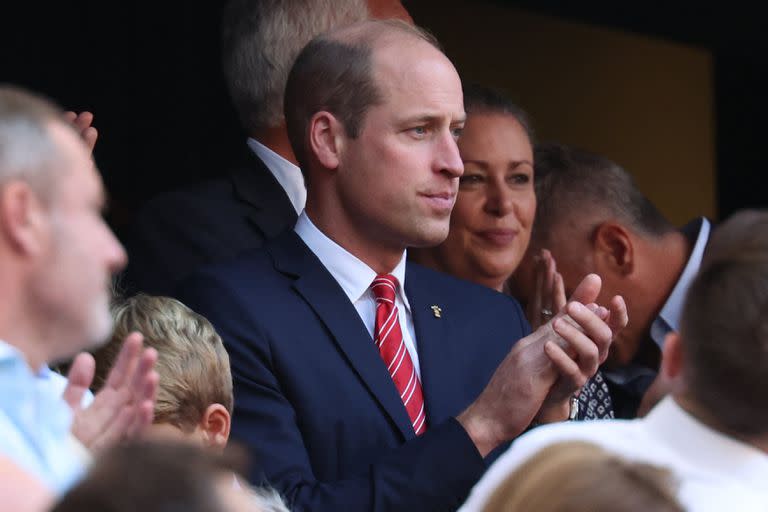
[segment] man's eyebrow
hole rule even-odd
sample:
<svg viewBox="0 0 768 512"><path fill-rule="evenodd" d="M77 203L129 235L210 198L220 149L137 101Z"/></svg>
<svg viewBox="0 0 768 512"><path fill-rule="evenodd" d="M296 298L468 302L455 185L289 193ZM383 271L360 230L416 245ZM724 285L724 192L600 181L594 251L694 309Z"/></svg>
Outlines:
<svg viewBox="0 0 768 512"><path fill-rule="evenodd" d="M407 117L402 120L403 123L437 123L442 121L446 116L435 114L423 114L411 117ZM466 115L462 115L462 116L456 119L451 120L451 125L460 124L465 123L466 119Z"/></svg>

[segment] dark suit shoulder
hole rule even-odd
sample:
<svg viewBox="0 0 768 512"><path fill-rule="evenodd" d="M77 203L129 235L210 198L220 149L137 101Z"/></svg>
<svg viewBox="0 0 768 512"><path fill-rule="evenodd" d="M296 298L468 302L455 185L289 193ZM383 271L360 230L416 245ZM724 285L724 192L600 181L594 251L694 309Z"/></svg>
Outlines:
<svg viewBox="0 0 768 512"><path fill-rule="evenodd" d="M524 335L530 333L530 327L518 301L514 298L487 287L440 272L409 261L406 276L406 290L409 296L416 296L420 302L432 302L443 310L449 309L451 313L459 315L466 324L474 326L485 324L502 325L506 328L512 327Z"/></svg>
<svg viewBox="0 0 768 512"><path fill-rule="evenodd" d="M269 238L292 226L296 219L296 213L285 192L263 163L252 155L249 163L233 169L228 176L199 183L155 197L141 209L125 240L130 259L125 279L130 290L159 294L169 294L178 283L196 269L207 264L228 260L247 250L259 247Z"/></svg>

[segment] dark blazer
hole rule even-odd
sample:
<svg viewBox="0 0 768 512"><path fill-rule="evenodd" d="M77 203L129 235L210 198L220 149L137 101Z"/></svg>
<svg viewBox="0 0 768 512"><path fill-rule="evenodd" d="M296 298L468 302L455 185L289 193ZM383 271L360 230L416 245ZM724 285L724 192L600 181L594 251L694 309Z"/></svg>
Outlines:
<svg viewBox="0 0 768 512"><path fill-rule="evenodd" d="M398 392L363 322L341 287L292 230L267 243L264 249L241 256L237 261L199 271L182 285L179 296L185 303L211 320L223 338L231 359L235 391L232 437L247 446L257 467L251 478L258 478L260 470L297 510L327 511L412 510L451 510L459 506L486 466L464 429L453 419L477 397L513 344L531 330L516 300L490 290L408 263L405 287L413 315L428 422L428 432L416 438ZM439 319L432 306L440 307Z"/></svg>
<svg viewBox="0 0 768 512"><path fill-rule="evenodd" d="M285 192L264 163L246 146L233 170L224 178L204 182L156 197L143 207L125 239L130 261L121 283L129 292L139 291L159 295L171 295L179 282L199 267L216 262L229 260L241 253L261 246L265 240L293 226L297 219L297 214Z"/></svg>

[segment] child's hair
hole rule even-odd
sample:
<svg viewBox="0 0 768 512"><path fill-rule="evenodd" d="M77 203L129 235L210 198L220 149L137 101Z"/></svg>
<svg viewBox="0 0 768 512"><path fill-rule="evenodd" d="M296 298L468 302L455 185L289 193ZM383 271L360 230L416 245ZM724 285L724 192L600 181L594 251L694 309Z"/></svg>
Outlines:
<svg viewBox="0 0 768 512"><path fill-rule="evenodd" d="M206 410L212 404L221 404L232 414L233 398L232 380L229 359L221 339L209 321L175 299L139 294L130 298L117 301L112 308L115 326L111 341L94 355L96 359L96 377L93 385L98 390L105 384L106 378L117 357L125 337L135 331L143 334L145 347L155 348L159 354L156 369L160 379L155 410L155 423L171 424L186 432L193 430L201 421Z"/></svg>

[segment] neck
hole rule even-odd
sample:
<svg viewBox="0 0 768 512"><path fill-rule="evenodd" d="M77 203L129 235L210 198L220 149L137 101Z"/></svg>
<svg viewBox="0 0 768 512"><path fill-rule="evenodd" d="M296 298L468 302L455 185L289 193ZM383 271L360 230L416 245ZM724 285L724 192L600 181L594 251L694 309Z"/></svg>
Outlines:
<svg viewBox="0 0 768 512"><path fill-rule="evenodd" d="M353 229L348 220L343 214L336 214L337 207L330 207L320 206L308 195L305 212L314 225L328 237L367 265L378 274L389 273L395 268L402 258L405 250L404 246L395 244L389 245L380 242L363 236L359 236L359 231Z"/></svg>
<svg viewBox="0 0 768 512"><path fill-rule="evenodd" d="M5 307L7 303L4 303L2 318L0 318L0 340L1 340L17 349L23 356L27 364L34 374L44 365L48 363L49 358L45 348L45 344L39 340L38 333L33 329L27 329L19 319L24 316L5 314L11 310Z"/></svg>
<svg viewBox="0 0 768 512"><path fill-rule="evenodd" d="M634 350L622 357L623 362L630 362L640 355L650 367L657 367L659 354L655 344L643 352L643 341L649 339L651 326L671 294L689 258L691 247L684 235L674 231L658 238L650 239L638 236L634 246L638 252L637 261L648 262L633 281L631 293L627 293L630 323L620 335L627 340L634 340L628 345L635 346ZM663 262L663 266L656 263Z"/></svg>
<svg viewBox="0 0 768 512"><path fill-rule="evenodd" d="M260 129L250 133L250 136L258 141L282 157L298 166L297 161L290 144L285 126L282 124L279 126Z"/></svg>
<svg viewBox="0 0 768 512"><path fill-rule="evenodd" d="M14 347L21 352L30 368L35 372L43 365L48 363L50 355L47 344L53 338L46 338L44 331L49 323L42 314L38 314L39 302L30 294L30 290L34 288L26 277L27 272L22 265L16 265L11 259L0 255L0 340Z"/></svg>

